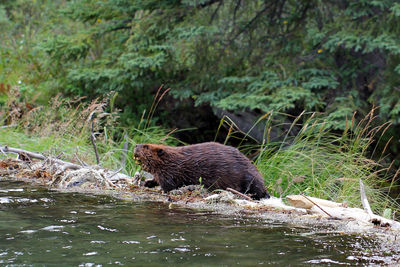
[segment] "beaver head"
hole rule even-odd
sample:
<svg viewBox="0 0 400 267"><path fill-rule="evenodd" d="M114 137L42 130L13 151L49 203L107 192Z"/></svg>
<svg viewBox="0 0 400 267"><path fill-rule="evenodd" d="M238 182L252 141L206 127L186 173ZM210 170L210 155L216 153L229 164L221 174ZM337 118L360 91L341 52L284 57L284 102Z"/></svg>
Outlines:
<svg viewBox="0 0 400 267"><path fill-rule="evenodd" d="M165 149L168 149L168 147L162 145L146 144L137 144L134 149L134 158L142 167L145 171L152 172L156 172L156 171L161 169L161 167L166 159L165 155L166 153Z"/></svg>

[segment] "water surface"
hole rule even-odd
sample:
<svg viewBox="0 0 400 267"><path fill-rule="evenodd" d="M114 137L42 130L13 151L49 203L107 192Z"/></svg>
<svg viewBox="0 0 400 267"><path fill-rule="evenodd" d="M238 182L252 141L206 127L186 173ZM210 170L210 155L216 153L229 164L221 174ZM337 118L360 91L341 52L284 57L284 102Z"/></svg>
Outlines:
<svg viewBox="0 0 400 267"><path fill-rule="evenodd" d="M122 265L129 266L229 266L237 265L248 266L264 265L279 266L307 266L311 265L326 266L368 264L380 264L394 259L392 255L375 255L370 252L378 245L371 239L360 236L323 233L317 234L310 228L294 228L284 224L258 220L241 216L236 217L217 215L207 211L196 211L185 209L168 209L167 205L155 202L132 202L119 200L104 196L87 195L75 193L62 193L31 186L20 182L0 181L0 264L4 265L91 266Z"/></svg>

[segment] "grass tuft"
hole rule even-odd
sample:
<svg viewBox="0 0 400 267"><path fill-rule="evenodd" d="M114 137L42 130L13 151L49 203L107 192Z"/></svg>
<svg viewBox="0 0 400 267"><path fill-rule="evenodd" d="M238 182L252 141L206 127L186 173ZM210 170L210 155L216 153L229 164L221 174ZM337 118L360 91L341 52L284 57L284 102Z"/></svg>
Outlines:
<svg viewBox="0 0 400 267"><path fill-rule="evenodd" d="M280 197L295 194L305 193L307 195L340 202L345 202L354 207L362 207L359 185L359 179L364 182L368 199L374 212L382 215L388 208L399 211L400 207L396 201L389 197L388 192L393 183L387 187L388 181L393 180L389 175L388 169L378 162L367 157L371 150L375 139L379 139L378 135L387 130L388 125L374 126L374 109L360 122L356 125L354 116L347 124L346 130L340 134L333 133L327 126L328 124L326 118L321 118L313 114L305 119L306 114L302 114L294 120L282 142L267 142L261 146L261 152L256 160L257 166L265 178L266 184L273 195ZM294 128L300 128L295 136L289 136L289 131ZM296 124L300 119L304 121L300 126ZM267 132L273 131L272 126Z"/></svg>

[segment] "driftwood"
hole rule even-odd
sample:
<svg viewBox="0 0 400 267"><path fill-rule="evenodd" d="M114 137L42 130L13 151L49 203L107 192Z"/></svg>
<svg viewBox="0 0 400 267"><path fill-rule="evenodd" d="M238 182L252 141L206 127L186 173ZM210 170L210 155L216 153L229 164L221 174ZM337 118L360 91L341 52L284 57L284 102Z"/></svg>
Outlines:
<svg viewBox="0 0 400 267"><path fill-rule="evenodd" d="M396 221L392 220L373 214L369 207L369 211L358 208L350 208L346 205L342 203L338 203L326 200L316 198L312 197L306 197L303 195L293 195L285 197L291 205L297 208L306 208L309 212L321 215L326 217L335 218L345 220L355 220L366 224L379 226L386 227L390 227L393 229L400 229L400 223ZM366 201L366 196L363 197Z"/></svg>
<svg viewBox="0 0 400 267"><path fill-rule="evenodd" d="M339 203L331 201L313 197L307 196L307 198L306 198L303 193L302 195L290 195L286 197L286 198L290 204L296 207L300 208L311 209L315 204L315 203L321 206L334 208L341 207L346 207L346 204L342 203Z"/></svg>
<svg viewBox="0 0 400 267"><path fill-rule="evenodd" d="M82 168L82 166L72 163L64 161L59 159L53 158L49 158L41 154L21 149L5 146L1 147L0 146L0 150L4 153L12 153L20 155L26 155L30 157L31 158L33 158L41 160L47 160L51 163L55 163L63 166L61 170L72 169L78 169Z"/></svg>
<svg viewBox="0 0 400 267"><path fill-rule="evenodd" d="M368 200L366 196L365 189L363 182L362 183L361 179L359 180L360 186L360 191L362 204L364 208L365 211L372 217L374 215L369 204Z"/></svg>
<svg viewBox="0 0 400 267"><path fill-rule="evenodd" d="M55 158L50 158L38 153L33 152L21 149L6 146L0 147L0 151L7 156L7 153L11 153L18 154L20 158L27 159L25 167L29 168L35 175L37 171L47 171L47 173L52 173L52 179L48 183L49 186L61 188L70 188L76 186L94 187L105 188L115 188L114 182L118 183L118 182L123 181L128 187L131 181L130 177L119 172L121 169L117 171L112 171L100 168L99 166L82 166ZM43 164L34 164L31 159L35 159L44 160ZM53 167L45 168L45 163ZM55 172L53 166L58 165L55 169Z"/></svg>

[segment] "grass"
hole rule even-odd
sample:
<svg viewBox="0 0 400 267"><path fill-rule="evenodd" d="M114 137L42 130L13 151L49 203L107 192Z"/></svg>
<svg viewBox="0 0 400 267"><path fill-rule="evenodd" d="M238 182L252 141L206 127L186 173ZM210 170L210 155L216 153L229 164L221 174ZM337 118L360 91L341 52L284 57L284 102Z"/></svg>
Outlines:
<svg viewBox="0 0 400 267"><path fill-rule="evenodd" d="M119 111L113 109L110 105L111 95L102 100L96 99L89 103L85 103L80 99L62 99L57 96L50 101L49 105L45 106L28 107L26 102L10 97L5 108L0 113L0 119L7 120L9 125L17 125L13 127L0 129L0 146L6 145L41 153L50 156L57 156L64 160L76 163L84 162L91 165L96 164L95 152L90 139L92 130L95 136L95 142L99 152L101 166L110 169L119 169L123 172L132 176L139 167L133 162L132 151L134 146L138 143L153 143L176 144L176 140L168 134L167 130L160 127L148 125L142 121L138 122L138 127L120 127L118 122L119 116Z"/></svg>
<svg viewBox="0 0 400 267"><path fill-rule="evenodd" d="M264 176L268 187L277 196L305 193L307 195L335 201L348 203L349 206L362 208L359 180L365 184L367 196L374 212L383 215L386 209L399 210L399 204L386 193L391 189L387 187L388 181L395 179L389 175L389 169L380 163L382 160L374 161L368 157L374 142L387 128L389 124L373 127L374 111L370 112L360 123L355 124L355 118L348 122L346 130L341 134L332 133L327 127L327 120L323 118L315 118L313 115L302 124L298 133L292 137L286 136L283 142L276 143L270 142L262 146L262 151L256 161L259 169Z"/></svg>
<svg viewBox="0 0 400 267"><path fill-rule="evenodd" d="M277 197L303 193L307 195L339 202L344 202L353 207L362 207L359 180L364 183L367 196L374 213L391 217L400 211L400 205L387 194L393 187L399 171L392 173L383 156L377 157L374 147L391 124L375 125L374 109L356 125L355 115L351 121L347 121L345 131L339 134L332 132L329 127L330 123L327 118L320 114L313 113L309 114L303 113L295 118L290 118L291 123L281 123L289 120L288 115L270 112L261 117L253 126L254 128L264 124L264 141L259 145L244 145L243 139L252 139L248 133L244 133L228 118L222 119L218 131L225 123L229 128L225 143L231 138L241 139L240 149L248 155L256 154L254 161L265 180L266 185L270 193ZM282 128L287 128L285 132L277 132ZM374 161L370 158L379 158Z"/></svg>

